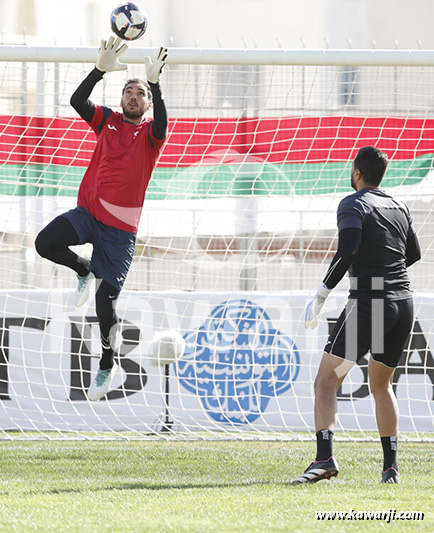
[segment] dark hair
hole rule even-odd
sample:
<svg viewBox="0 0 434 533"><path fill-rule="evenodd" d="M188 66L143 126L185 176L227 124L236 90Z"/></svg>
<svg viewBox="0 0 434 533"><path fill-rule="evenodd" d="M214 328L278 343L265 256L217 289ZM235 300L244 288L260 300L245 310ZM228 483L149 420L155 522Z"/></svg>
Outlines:
<svg viewBox="0 0 434 533"><path fill-rule="evenodd" d="M367 185L379 186L384 176L387 167L388 161L387 155L377 148L372 146L365 146L360 149L354 160L354 169L358 169L361 173L364 181Z"/></svg>
<svg viewBox="0 0 434 533"><path fill-rule="evenodd" d="M128 85L133 84L140 84L144 86L146 88L148 100L152 101L152 95L151 90L149 84L145 81L139 78L131 78L126 81L122 90L122 95L123 95Z"/></svg>

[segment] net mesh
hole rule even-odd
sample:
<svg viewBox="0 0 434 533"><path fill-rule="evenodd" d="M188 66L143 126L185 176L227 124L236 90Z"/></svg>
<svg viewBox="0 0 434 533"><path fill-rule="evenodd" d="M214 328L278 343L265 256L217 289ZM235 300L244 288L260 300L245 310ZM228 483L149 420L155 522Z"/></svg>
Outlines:
<svg viewBox="0 0 434 533"><path fill-rule="evenodd" d="M430 349L432 328L433 254L433 67L371 67L211 65L197 65L166 65L162 83L170 119L168 139L149 187L139 228L134 260L119 303L124 341L120 368L107 401L89 404L85 393L99 358L98 328L92 301L84 310L73 309L71 293L77 281L73 273L39 258L33 247L36 234L57 215L75 207L78 188L95 146L95 136L69 105L70 96L93 66L79 63L0 62L0 267L2 324L0 354L0 432L4 438L15 436L122 438L176 435L182 438L228 437L259 438L310 436L313 424L312 383L329 328L344 303L348 280L343 280L328 305L318 332L307 336L302 323L304 303L321 281L336 248L336 207L350 190L349 173L352 160L360 146L376 145L387 153L391 161L383 186L410 206L423 251L423 260L411 268L412 289L416 291L416 324L394 380L405 430L419 438L432 437L434 362ZM341 435L366 438L375 427L374 409L366 381L366 359L350 373L339 400ZM152 367L147 356L153 332L173 328L185 336L187 346L185 358L167 367ZM143 68L130 64L127 73L111 73L94 88L91 100L117 110L125 78L143 76ZM79 253L91 256L91 245L76 248Z"/></svg>

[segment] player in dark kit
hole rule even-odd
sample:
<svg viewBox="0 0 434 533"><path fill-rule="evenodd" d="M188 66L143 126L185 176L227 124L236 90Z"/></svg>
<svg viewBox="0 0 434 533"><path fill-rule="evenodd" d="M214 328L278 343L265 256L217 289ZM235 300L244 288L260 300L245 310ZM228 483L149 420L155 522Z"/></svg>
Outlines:
<svg viewBox="0 0 434 533"><path fill-rule="evenodd" d="M316 297L307 306L305 316L305 328L316 328L319 314L330 292L349 269L350 281L350 293L348 302L337 321L325 347L315 382L315 420L317 443L317 458L293 484L310 483L338 475L338 466L333 454L333 434L337 421L337 392L349 370L369 351L371 352L368 371L370 387L375 399L376 418L384 454L382 483L400 483L397 462L398 405L392 386L392 378L413 324L413 303L407 268L421 258L420 249L408 208L379 188L388 163L386 155L376 148L368 146L360 149L353 162L351 173L351 185L357 192L341 200L337 214L339 235L338 248Z"/></svg>
<svg viewBox="0 0 434 533"><path fill-rule="evenodd" d="M57 217L40 232L35 241L36 249L41 256L76 271L78 279L78 286L75 296L75 306L82 306L89 297L92 282L96 277L96 311L100 328L102 352L99 370L88 391L88 398L93 401L101 399L108 391L117 366L114 359L117 350L118 318L116 312L116 304L133 258L137 230L146 190L166 136L168 123L166 110L159 83L159 78L167 56L167 49L160 48L155 62L145 59L147 82L136 78L128 80L123 88L121 102L122 114L107 107L96 105L88 99L92 90L106 72L125 70L128 66L119 62L119 58L128 48L119 38L110 37L108 42L102 40L96 66L80 85L71 97L71 104L78 113L89 125L98 137L96 147L80 186L76 208ZM68 247L89 242L93 244L93 252L90 260L77 255ZM145 113L153 105L154 120L145 119Z"/></svg>

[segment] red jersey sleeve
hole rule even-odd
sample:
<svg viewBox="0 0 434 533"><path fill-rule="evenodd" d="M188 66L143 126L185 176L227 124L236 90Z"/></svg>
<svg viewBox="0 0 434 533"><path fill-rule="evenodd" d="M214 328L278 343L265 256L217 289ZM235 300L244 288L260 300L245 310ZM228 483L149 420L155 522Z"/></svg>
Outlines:
<svg viewBox="0 0 434 533"><path fill-rule="evenodd" d="M112 112L110 108L103 106L95 105L95 112L92 120L88 123L92 130L98 135L101 131L107 119Z"/></svg>

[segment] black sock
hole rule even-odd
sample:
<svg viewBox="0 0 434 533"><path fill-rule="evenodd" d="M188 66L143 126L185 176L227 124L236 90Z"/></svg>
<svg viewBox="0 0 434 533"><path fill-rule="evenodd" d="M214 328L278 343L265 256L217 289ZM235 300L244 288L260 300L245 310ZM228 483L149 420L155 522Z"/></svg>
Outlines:
<svg viewBox="0 0 434 533"><path fill-rule="evenodd" d="M88 275L90 271L90 263L91 263L89 259L80 257L81 256L77 256L77 266L75 270L79 276L83 277Z"/></svg>
<svg viewBox="0 0 434 533"><path fill-rule="evenodd" d="M324 461L329 459L333 454L333 439L334 433L330 430L323 429L325 430L320 430L316 432L317 446L317 450L316 461Z"/></svg>
<svg viewBox="0 0 434 533"><path fill-rule="evenodd" d="M392 467L397 471L397 436L391 436L389 437L381 437L381 442L383 450L384 461L383 462L383 472Z"/></svg>
<svg viewBox="0 0 434 533"><path fill-rule="evenodd" d="M107 370L113 367L115 354L119 354L119 347L114 344L118 342L117 333L119 329L119 322L116 313L116 304L121 290L113 286L104 280L97 277L96 304L96 312L98 319L100 330L100 335L102 351L100 366L100 370Z"/></svg>
<svg viewBox="0 0 434 533"><path fill-rule="evenodd" d="M114 363L114 352L110 345L109 339L108 341L101 335L101 340L102 354L99 366L101 370L107 370L111 369Z"/></svg>

